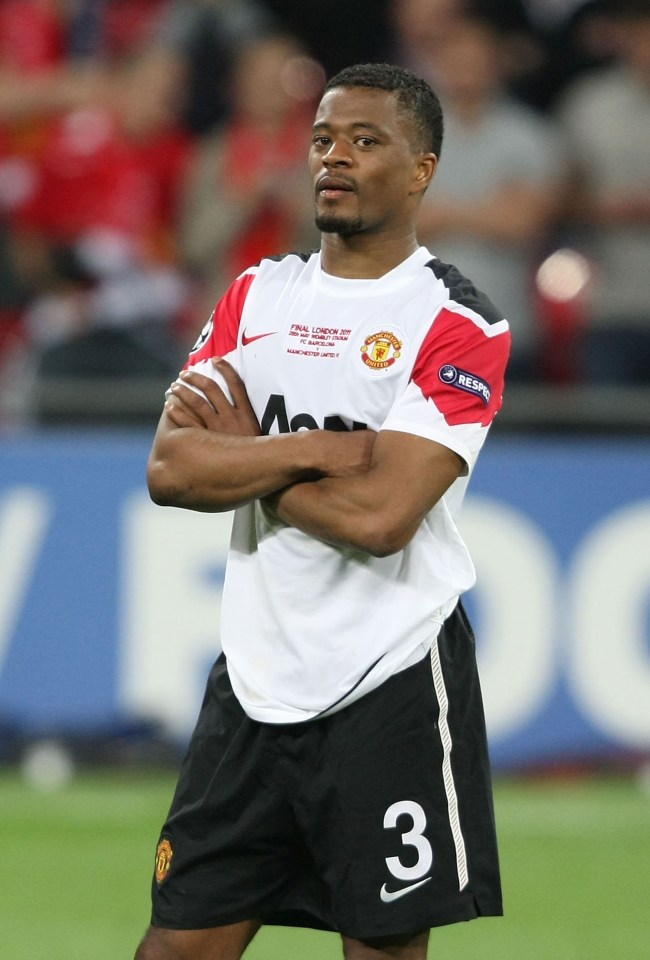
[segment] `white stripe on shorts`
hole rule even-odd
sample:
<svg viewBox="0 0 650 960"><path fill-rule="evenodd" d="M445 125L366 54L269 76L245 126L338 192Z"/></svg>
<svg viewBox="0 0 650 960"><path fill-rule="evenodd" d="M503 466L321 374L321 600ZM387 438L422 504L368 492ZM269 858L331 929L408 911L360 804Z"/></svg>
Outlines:
<svg viewBox="0 0 650 960"><path fill-rule="evenodd" d="M437 640L435 640L431 648L431 663L434 686L439 706L439 730L443 751L442 772L448 806L450 826L455 846L459 886L459 890L463 890L469 881L465 844L461 828L458 809L458 802L451 763L452 740L447 719L448 709L448 699L443 676Z"/></svg>

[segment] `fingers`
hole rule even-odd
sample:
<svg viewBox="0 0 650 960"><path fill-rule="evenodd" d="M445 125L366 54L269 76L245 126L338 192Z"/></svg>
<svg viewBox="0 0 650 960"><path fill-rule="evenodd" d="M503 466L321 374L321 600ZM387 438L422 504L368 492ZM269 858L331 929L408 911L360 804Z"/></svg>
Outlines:
<svg viewBox="0 0 650 960"><path fill-rule="evenodd" d="M250 406L249 401L243 381L232 365L221 357L214 356L212 360L213 365L223 378L230 392L232 399L228 398L225 392L213 379L194 370L183 370L180 374L180 378L198 389L206 396L214 408L219 412L224 409L224 403L229 407Z"/></svg>
<svg viewBox="0 0 650 960"><path fill-rule="evenodd" d="M190 427L203 426L203 424L196 419L194 414L189 412L187 408L175 397L171 397L165 401L164 408L167 415L174 425L178 427Z"/></svg>
<svg viewBox="0 0 650 960"><path fill-rule="evenodd" d="M244 436L259 436L260 428L242 380L230 364L220 358L213 358L213 365L223 379L223 388L211 378L192 369L182 371L170 389L173 402L171 408L165 408L175 426L198 426L216 432Z"/></svg>
<svg viewBox="0 0 650 960"><path fill-rule="evenodd" d="M249 399L243 381L232 365L227 361L220 357L215 356L212 359L213 366L220 372L229 388L232 398L234 407L249 406Z"/></svg>
<svg viewBox="0 0 650 960"><path fill-rule="evenodd" d="M193 368L183 370L170 388L172 396L184 404L186 408L182 414L167 410L174 424L178 425L186 425L185 415L195 417L195 425L203 427L216 432L242 436L259 436L261 430L242 379L230 363L220 357L212 357L212 363L219 376L222 386L211 377L198 372Z"/></svg>
<svg viewBox="0 0 650 960"><path fill-rule="evenodd" d="M184 383L177 380L170 387L171 396L165 404L166 411L174 423L178 426L196 426L214 429L218 416L214 408L213 403Z"/></svg>
<svg viewBox="0 0 650 960"><path fill-rule="evenodd" d="M184 384L189 384L199 390L200 390L214 410L218 411L232 405L224 392L218 384L210 378L193 370L183 370L179 375ZM199 401L204 403L207 401L198 394L191 390L188 392L193 394ZM178 386L178 380L174 382ZM192 404L196 409L196 403Z"/></svg>

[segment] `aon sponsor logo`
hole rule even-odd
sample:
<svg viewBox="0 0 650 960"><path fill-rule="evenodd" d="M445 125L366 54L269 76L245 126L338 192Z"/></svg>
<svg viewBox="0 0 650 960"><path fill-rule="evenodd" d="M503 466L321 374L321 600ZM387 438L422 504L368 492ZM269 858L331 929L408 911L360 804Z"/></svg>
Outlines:
<svg viewBox="0 0 650 960"><path fill-rule="evenodd" d="M338 415L331 415L324 418L322 425L309 413L298 413L289 419L284 395L272 394L269 398L263 415L260 422L260 426L263 434L268 435L276 428L278 433L284 433L295 432L302 429L323 429L335 431L356 430L367 429L367 424L353 420L349 425Z"/></svg>

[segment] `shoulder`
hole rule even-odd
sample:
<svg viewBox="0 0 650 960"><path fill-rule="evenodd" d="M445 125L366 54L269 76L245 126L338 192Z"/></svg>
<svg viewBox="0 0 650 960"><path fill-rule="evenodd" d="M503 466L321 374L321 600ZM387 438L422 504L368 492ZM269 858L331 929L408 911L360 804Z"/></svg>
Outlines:
<svg viewBox="0 0 650 960"><path fill-rule="evenodd" d="M217 305L217 309L220 303L235 300L241 303L248 297L249 293L257 293L268 286L278 282L286 282L289 277L300 277L313 268L313 264L317 258L317 253L298 253L291 252L265 257L242 272L232 282Z"/></svg>
<svg viewBox="0 0 650 960"><path fill-rule="evenodd" d="M237 281L248 276L247 286L250 290L250 296L259 297L273 297L275 289L291 290L295 292L296 288L308 283L318 260L318 254L313 252L288 252L262 258L259 262L247 269Z"/></svg>
<svg viewBox="0 0 650 960"><path fill-rule="evenodd" d="M493 327L497 333L499 325L508 325L502 314L485 293L481 290L455 266L444 262L435 256L426 262L425 267L431 274L439 288L441 305L458 313L459 318L462 316L475 322L480 326Z"/></svg>
<svg viewBox="0 0 650 960"><path fill-rule="evenodd" d="M318 255L315 251L304 252L290 251L262 258L252 269L260 276L272 276L303 273L306 268Z"/></svg>
<svg viewBox="0 0 650 960"><path fill-rule="evenodd" d="M449 425L474 422L487 426L501 406L505 371L510 353L511 340L508 323L489 298L454 266L434 258L425 265L444 289L445 294L420 347L412 372L412 380L425 398L433 399Z"/></svg>

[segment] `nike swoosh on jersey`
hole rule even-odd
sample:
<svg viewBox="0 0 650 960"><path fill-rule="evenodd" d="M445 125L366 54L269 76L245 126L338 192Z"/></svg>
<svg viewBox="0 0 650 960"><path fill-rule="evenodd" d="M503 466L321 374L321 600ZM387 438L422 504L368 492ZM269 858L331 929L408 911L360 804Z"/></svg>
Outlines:
<svg viewBox="0 0 650 960"><path fill-rule="evenodd" d="M273 335L278 331L273 331L259 334L248 337L244 331L242 334L242 346L245 346L259 339Z"/></svg>
<svg viewBox="0 0 650 960"><path fill-rule="evenodd" d="M385 903L391 902L411 892L431 880L432 878L429 876L415 883L399 889L395 891L389 891L386 887L386 883L381 887L380 894L381 900Z"/></svg>

